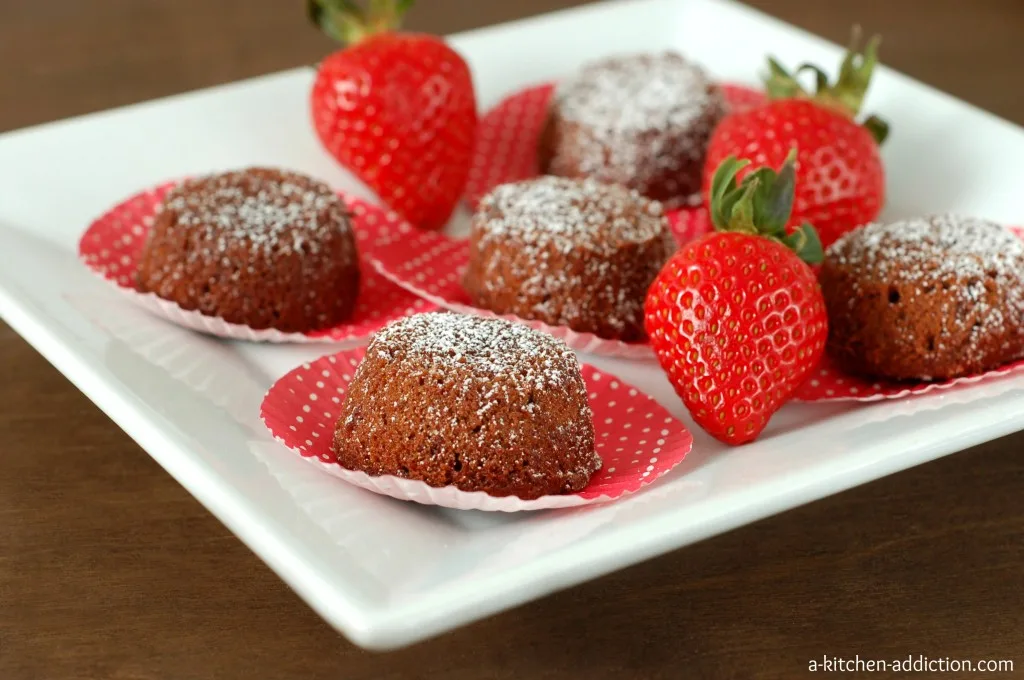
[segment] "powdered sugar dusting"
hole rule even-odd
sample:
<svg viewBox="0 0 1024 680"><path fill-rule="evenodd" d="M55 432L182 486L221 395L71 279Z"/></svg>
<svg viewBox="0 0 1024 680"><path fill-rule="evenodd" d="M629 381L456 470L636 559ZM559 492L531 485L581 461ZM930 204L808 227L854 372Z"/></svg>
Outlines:
<svg viewBox="0 0 1024 680"><path fill-rule="evenodd" d="M267 252L284 249L300 252L317 252L320 234L328 229L349 228L343 203L326 184L292 172L254 169L222 173L186 181L169 193L163 209L174 212L177 226L204 231L204 238L214 241L219 252L225 252L231 242L246 242Z"/></svg>
<svg viewBox="0 0 1024 680"><path fill-rule="evenodd" d="M367 349L367 356L381 355L392 361L402 357L413 357L418 361L449 369L460 368L476 378L491 381L502 377L528 389L543 389L556 388L581 378L577 356L562 341L523 325L500 319L491 319L451 313L426 313L408 317L390 324L376 334Z"/></svg>
<svg viewBox="0 0 1024 680"><path fill-rule="evenodd" d="M187 180L169 191L155 217L138 262L137 287L189 310L253 328L272 327L285 332L303 332L331 327L349 318L357 297L360 277L357 247L348 212L339 197L324 183L294 172L261 168L252 168Z"/></svg>
<svg viewBox="0 0 1024 680"><path fill-rule="evenodd" d="M712 103L713 88L703 69L675 53L667 52L660 54L610 58L587 65L576 77L566 81L557 88L555 102L563 118L610 135L679 129L689 127Z"/></svg>
<svg viewBox="0 0 1024 680"><path fill-rule="evenodd" d="M595 451L593 422L581 369L574 353L560 340L510 321L442 313L431 313L409 317L389 325L373 338L356 373L337 429L335 449L340 463L375 474L412 475L438 487L452 483L467 490L484 489L497 495L563 493L581 490L602 461ZM510 482L516 491L499 491Z"/></svg>
<svg viewBox="0 0 1024 680"><path fill-rule="evenodd" d="M853 267L877 280L888 280L927 293L942 290L952 309L964 310L964 314L956 318L961 332L971 330L974 339L1011 328L1024 329L1024 240L1002 226L984 220L947 214L911 219L889 224L873 223L848 233L835 242L827 251L827 257L838 264Z"/></svg>
<svg viewBox="0 0 1024 680"><path fill-rule="evenodd" d="M585 66L578 75L558 85L552 108L558 120L578 128L572 135L572 151L555 149L550 166L552 174L574 174L569 167L599 178L633 187L646 194L657 186L659 191L677 190L686 203L700 198L683 194L700 190L691 177L672 177L673 172L699 166L704 158L707 142L714 127L725 114L726 104L721 91L711 82L702 68L671 52L608 58ZM674 208L679 200L669 203Z"/></svg>
<svg viewBox="0 0 1024 680"><path fill-rule="evenodd" d="M923 281L951 274L961 278L993 276L1020 278L1024 241L1002 226L979 219L949 215L940 215L913 219L887 224L875 223L846 234L828 249L829 255L842 263L855 263L870 266L883 277L898 276L904 280Z"/></svg>
<svg viewBox="0 0 1024 680"><path fill-rule="evenodd" d="M591 180L575 180L559 177L545 176L532 180L499 186L481 202L480 211L482 218L475 223L484 236L513 237L530 245L543 247L552 244L564 252L582 248L598 252L614 252L623 242L642 243L660 236L667 228L661 203L644 198L636 191Z"/></svg>
<svg viewBox="0 0 1024 680"><path fill-rule="evenodd" d="M482 200L471 234L472 255L465 279L466 289L477 304L501 313L511 313L608 337L636 340L642 337L642 307L647 288L676 246L661 205L623 186L603 184L593 179L579 180L547 176L519 183L500 186Z"/></svg>

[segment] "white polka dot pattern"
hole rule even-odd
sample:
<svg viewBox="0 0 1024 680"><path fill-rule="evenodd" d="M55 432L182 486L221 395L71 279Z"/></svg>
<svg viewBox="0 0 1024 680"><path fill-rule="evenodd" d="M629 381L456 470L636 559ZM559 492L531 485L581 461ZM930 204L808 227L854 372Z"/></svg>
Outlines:
<svg viewBox="0 0 1024 680"><path fill-rule="evenodd" d="M265 395L261 408L261 419L277 441L330 474L363 488L398 499L453 508L511 512L575 506L613 500L638 490L665 475L683 460L692 446L692 437L684 425L650 397L614 377L584 363L581 368L588 390L594 420L596 449L604 464L583 491L572 495L549 495L531 501L514 497L495 497L482 492L465 492L452 487L434 488L420 481L390 476L374 477L340 467L330 447L334 430L351 376L365 353L363 347L324 357L294 369L276 382Z"/></svg>
<svg viewBox="0 0 1024 680"><path fill-rule="evenodd" d="M928 382L896 381L878 380L846 374L836 367L826 355L819 367L795 393L793 399L797 401L810 402L846 401L870 402L903 398L975 383L994 378L1024 371L1024 360L1017 361L985 373L942 381Z"/></svg>
<svg viewBox="0 0 1024 680"><path fill-rule="evenodd" d="M308 333L287 333L272 329L255 329L183 308L152 293L140 293L134 285L139 258L154 217L164 197L175 183L169 183L136 195L116 206L92 223L79 241L79 257L86 266L142 307L179 325L215 336L252 341L284 343L362 341L389 322L407 315L431 310L436 308L423 299L391 283L370 264L379 231L401 228L405 223L394 213L362 201L342 195L353 215L353 228L360 253L362 274L361 289L353 316L346 322L332 328Z"/></svg>
<svg viewBox="0 0 1024 680"><path fill-rule="evenodd" d="M505 98L478 120L477 139L466 189L466 199L473 208L488 193L498 185L533 178L540 174L539 150L540 140L555 85L549 83L520 90Z"/></svg>

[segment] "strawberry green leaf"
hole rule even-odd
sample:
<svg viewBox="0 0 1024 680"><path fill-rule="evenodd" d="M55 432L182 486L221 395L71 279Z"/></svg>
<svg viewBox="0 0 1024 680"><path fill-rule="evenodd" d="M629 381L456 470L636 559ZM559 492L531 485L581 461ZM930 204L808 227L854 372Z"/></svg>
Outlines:
<svg viewBox="0 0 1024 680"><path fill-rule="evenodd" d="M852 118L860 114L878 59L878 48L882 38L875 36L860 50L861 33L859 27L853 27L849 49L841 62L835 82L830 84L827 74L818 66L811 64L802 64L797 70L795 75L791 74L774 59L769 57L768 62L769 72L764 79L767 93L770 99L811 99L833 109L840 111ZM816 90L812 96L799 84L797 76L807 70L815 74Z"/></svg>
<svg viewBox="0 0 1024 680"><path fill-rule="evenodd" d="M806 264L815 265L823 262L824 254L822 244L815 229L810 225L806 223L799 226L795 231L780 240L802 259Z"/></svg>
<svg viewBox="0 0 1024 680"><path fill-rule="evenodd" d="M767 196L761 211L761 219L764 231L776 236L784 234L786 225L790 219L795 195L796 175L795 170L796 152L794 148L790 153L773 182L767 189Z"/></svg>
<svg viewBox="0 0 1024 680"><path fill-rule="evenodd" d="M815 93L820 93L828 89L828 76L821 68L813 64L806 63L797 68L797 74L807 71L813 72L815 76Z"/></svg>
<svg viewBox="0 0 1024 680"><path fill-rule="evenodd" d="M770 227L764 219L766 210L771 199L774 184L777 179L777 173L771 168L766 166L757 169L750 173L751 182L756 183L756 188L751 197L753 212L761 230L766 233L770 231L780 235L784 234L784 223L779 227Z"/></svg>
<svg viewBox="0 0 1024 680"><path fill-rule="evenodd" d="M731 205L735 203L736 198L727 202L726 197L727 193L736 191L735 177L745 167L751 163L747 159L738 159L734 156L730 156L718 166L712 178L710 197L712 223L717 227L723 227L728 224L728 217L731 213Z"/></svg>
<svg viewBox="0 0 1024 680"><path fill-rule="evenodd" d="M365 14L358 4L349 0L307 0L307 13L311 21L321 28L329 37L343 43L348 44L356 42L365 36L366 20Z"/></svg>
<svg viewBox="0 0 1024 680"><path fill-rule="evenodd" d="M754 197L760 184L757 177L749 177L742 183L740 192L736 192L738 197L731 207L729 224L731 230L747 233L757 233L757 228L755 222Z"/></svg>
<svg viewBox="0 0 1024 680"><path fill-rule="evenodd" d="M747 174L738 186L735 179L740 169L747 165L747 161L730 157L723 161L713 176L710 211L715 229L719 231L730 231L761 236L784 244L809 263L818 263L823 258L822 245L812 225L804 224L791 233L787 233L787 225L791 217L796 184L796 150L792 149L778 172L769 167L760 167Z"/></svg>
<svg viewBox="0 0 1024 680"><path fill-rule="evenodd" d="M802 88L796 78L792 75L773 58L768 57L769 75L764 79L765 87L770 99L783 99L807 97L808 93Z"/></svg>
<svg viewBox="0 0 1024 680"><path fill-rule="evenodd" d="M369 0L367 11L356 0L307 0L307 11L309 18L331 37L346 44L353 44L371 35L394 30L398 28L405 13L414 4L414 0Z"/></svg>
<svg viewBox="0 0 1024 680"><path fill-rule="evenodd" d="M851 39L850 47L840 67L840 71L835 85L828 89L829 93L855 115L860 111L876 65L878 60L877 53L880 42L880 36L874 36L868 43L862 53L858 52L858 45L860 41L860 32L859 27L855 27Z"/></svg>
<svg viewBox="0 0 1024 680"><path fill-rule="evenodd" d="M724 225L723 230L727 230L731 229L733 212L737 203L742 196L742 192L734 188L734 189L724 194L718 204L718 211L721 225Z"/></svg>
<svg viewBox="0 0 1024 680"><path fill-rule="evenodd" d="M322 5L316 0L307 0L306 5L307 18L314 24L319 27L323 26L325 11Z"/></svg>
<svg viewBox="0 0 1024 680"><path fill-rule="evenodd" d="M872 135L878 145L881 145L887 139L890 129L888 123L876 116L872 115L863 123L863 127Z"/></svg>

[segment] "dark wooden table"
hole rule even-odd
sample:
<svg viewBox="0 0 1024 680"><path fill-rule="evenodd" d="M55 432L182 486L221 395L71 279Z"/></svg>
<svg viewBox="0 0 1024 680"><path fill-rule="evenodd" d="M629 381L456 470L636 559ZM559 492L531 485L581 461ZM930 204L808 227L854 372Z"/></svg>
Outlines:
<svg viewBox="0 0 1024 680"><path fill-rule="evenodd" d="M410 648L383 655L362 651L338 636L105 416L6 326L0 328L0 679L43 678L367 678L793 678L805 675L809 659L823 656L1010 658L1024 675L1024 437L1008 437L698 544ZM2 0L0 12L0 131L317 61L332 46L305 25L299 3L279 0ZM758 0L754 5L841 43L855 20L886 35L884 58L895 67L1019 123L1023 122L1024 4L1018 0L860 0L856 3L807 0ZM448 32L577 3L561 0L423 0L410 21L417 29Z"/></svg>

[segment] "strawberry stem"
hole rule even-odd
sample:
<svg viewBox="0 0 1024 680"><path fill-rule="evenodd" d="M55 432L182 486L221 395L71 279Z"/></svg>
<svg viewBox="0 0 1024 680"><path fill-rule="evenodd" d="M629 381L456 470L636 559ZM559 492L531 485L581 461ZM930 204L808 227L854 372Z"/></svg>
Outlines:
<svg viewBox="0 0 1024 680"><path fill-rule="evenodd" d="M751 161L731 156L722 162L712 178L710 205L711 218L716 231L729 231L761 236L781 243L789 248L808 264L819 264L824 258L822 244L813 226L804 223L788 234L786 227L791 215L795 192L796 174L795 168L797 155L793 148L778 172L767 166L752 171L737 185L736 178L739 172L749 165Z"/></svg>
<svg viewBox="0 0 1024 680"><path fill-rule="evenodd" d="M346 44L354 44L370 36L395 30L400 26L403 16L414 4L415 0L369 0L365 9L355 0L307 0L307 12L311 20L332 38Z"/></svg>
<svg viewBox="0 0 1024 680"><path fill-rule="evenodd" d="M852 31L850 45L841 63L835 83L831 84L826 73L815 64L801 64L794 73L790 73L773 58L768 59L768 73L764 79L766 91L770 99L811 99L854 118L860 113L875 68L878 62L878 48L882 38L876 35L870 39L862 52L860 51L861 31L859 26L855 26ZM864 125L880 144L886 135L878 133L883 129L879 124L887 131L888 125L873 115ZM806 71L813 73L815 78L815 90L812 94L800 84L797 76Z"/></svg>

